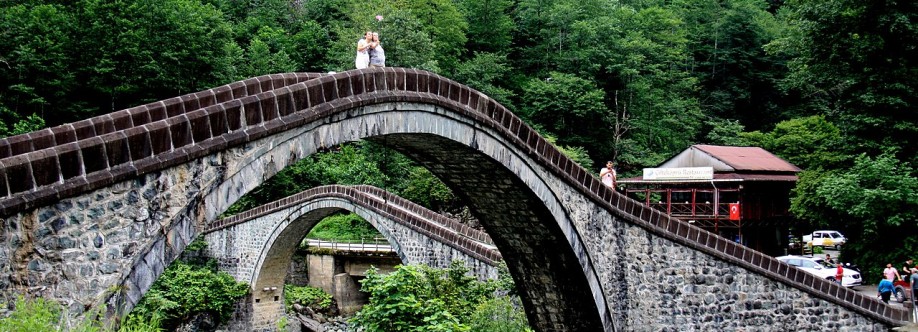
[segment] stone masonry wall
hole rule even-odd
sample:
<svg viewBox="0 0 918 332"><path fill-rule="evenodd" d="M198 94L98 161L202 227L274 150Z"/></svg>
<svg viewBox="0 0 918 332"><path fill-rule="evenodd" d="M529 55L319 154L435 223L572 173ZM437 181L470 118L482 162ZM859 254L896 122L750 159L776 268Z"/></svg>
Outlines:
<svg viewBox="0 0 918 332"><path fill-rule="evenodd" d="M125 271L136 265L144 270L138 283L149 286L171 261L162 259L182 249L195 235L188 206L193 206L200 189L200 181L212 177L205 174L205 159L123 182L75 197L64 199L55 204L5 220L0 235L8 245L0 248L0 268L5 276L0 279L0 286L6 299L14 298L16 294L29 294L63 301L71 313L78 314L105 301L107 296L120 291L116 286L124 283ZM136 293L135 298L139 300L140 293ZM162 241L150 241L158 238Z"/></svg>

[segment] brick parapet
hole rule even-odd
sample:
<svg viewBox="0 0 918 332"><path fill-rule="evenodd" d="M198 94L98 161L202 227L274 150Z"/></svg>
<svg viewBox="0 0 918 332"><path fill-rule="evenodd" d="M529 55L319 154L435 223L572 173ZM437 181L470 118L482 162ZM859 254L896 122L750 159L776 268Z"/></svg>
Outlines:
<svg viewBox="0 0 918 332"><path fill-rule="evenodd" d="M87 123L76 123L60 129L25 134L0 141L0 157L8 150L10 157L0 160L0 193L7 193L0 201L0 214L7 215L148 172L169 167L313 121L335 118L339 113L361 106L387 102L416 102L436 105L458 112L495 131L511 144L517 146L551 172L600 205L617 212L624 218L655 234L759 273L887 324L898 325L907 320L908 311L894 308L827 281L804 274L772 258L652 209L603 186L595 176L566 157L506 108L478 92L439 75L411 69L386 68L353 71L324 76L265 92L266 82L252 79L232 84L227 87L233 92L245 90L246 97L184 113L178 111L178 103L171 99L161 104L164 114L177 116L138 125L135 121L141 122L161 116L162 112L150 110L147 104L143 110L122 111L89 120L93 128L100 128L107 133L94 140L78 141L79 153L70 145L58 145L57 136L63 141L89 132ZM87 155L104 156L106 168L90 172L86 170L100 167L101 162L87 163ZM165 150L167 132L171 143L170 150ZM296 111L285 116L280 115L291 109ZM405 215L404 211L394 211L396 216ZM224 128L221 121L224 117L228 123ZM167 121L164 126L157 121Z"/></svg>
<svg viewBox="0 0 918 332"><path fill-rule="evenodd" d="M457 220L435 212L399 196L394 195L382 189L372 186L360 185L356 187L360 190L393 202L412 212L416 213L427 219L435 222L455 231L460 234L473 240L493 245L493 241L487 233L470 227Z"/></svg>
<svg viewBox="0 0 918 332"><path fill-rule="evenodd" d="M496 249L489 248L476 239L472 239L461 233L462 229L455 229L439 221L447 218L373 186L350 186L330 185L312 188L267 204L245 211L233 216L212 222L204 229L203 234L209 233L229 228L269 214L318 199L329 198L338 198L347 200L364 207L388 218L412 230L434 239L470 256L494 266L503 259ZM427 216L438 217L435 221ZM381 199L389 200L383 203Z"/></svg>
<svg viewBox="0 0 918 332"><path fill-rule="evenodd" d="M131 128L177 116L192 111L265 91L273 90L319 77L326 74L312 73L288 73L266 75L228 84L210 89L150 103L83 120L10 137L0 138L0 159L33 152L104 135L110 133Z"/></svg>

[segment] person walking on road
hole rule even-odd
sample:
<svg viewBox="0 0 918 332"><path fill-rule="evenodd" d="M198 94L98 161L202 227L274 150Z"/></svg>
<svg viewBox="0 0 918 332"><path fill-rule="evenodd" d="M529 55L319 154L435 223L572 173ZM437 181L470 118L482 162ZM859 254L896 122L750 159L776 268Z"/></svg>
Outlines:
<svg viewBox="0 0 918 332"><path fill-rule="evenodd" d="M837 266L835 278L838 284L842 284L842 282L844 275L844 269L841 263L837 263Z"/></svg>
<svg viewBox="0 0 918 332"><path fill-rule="evenodd" d="M900 276L904 279L902 280L908 281L911 274L911 269L917 267L914 263L912 259L907 259L901 270Z"/></svg>
<svg viewBox="0 0 918 332"><path fill-rule="evenodd" d="M888 304L891 295L894 290L893 282L884 278L879 282L878 289L878 294L881 298L884 303Z"/></svg>
<svg viewBox="0 0 918 332"><path fill-rule="evenodd" d="M883 271L884 277L888 280L892 282L896 281L897 280L901 280L901 278L896 268L892 267L892 264L887 264L886 268Z"/></svg>

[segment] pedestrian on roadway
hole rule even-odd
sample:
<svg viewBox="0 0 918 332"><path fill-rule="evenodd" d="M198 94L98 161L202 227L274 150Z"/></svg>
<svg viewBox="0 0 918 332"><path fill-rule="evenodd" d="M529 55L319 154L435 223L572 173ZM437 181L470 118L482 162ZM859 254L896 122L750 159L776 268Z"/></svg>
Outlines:
<svg viewBox="0 0 918 332"><path fill-rule="evenodd" d="M882 278L878 286L878 295L884 303L888 304L891 295L894 290L893 283L889 280Z"/></svg>
<svg viewBox="0 0 918 332"><path fill-rule="evenodd" d="M896 281L897 280L901 280L901 278L897 270L897 269L892 267L892 264L887 264L886 268L883 271L884 277L892 282Z"/></svg>
<svg viewBox="0 0 918 332"><path fill-rule="evenodd" d="M900 276L901 276L903 280L908 281L911 273L911 268L918 267L914 263L912 259L907 259L901 270Z"/></svg>
<svg viewBox="0 0 918 332"><path fill-rule="evenodd" d="M844 269L841 263L838 263L837 266L835 278L838 283L841 284L844 276Z"/></svg>

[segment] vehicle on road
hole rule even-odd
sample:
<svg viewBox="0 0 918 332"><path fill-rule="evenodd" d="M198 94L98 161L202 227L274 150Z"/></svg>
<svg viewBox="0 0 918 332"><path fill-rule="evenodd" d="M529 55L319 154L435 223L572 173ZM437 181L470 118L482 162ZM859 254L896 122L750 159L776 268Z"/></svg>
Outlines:
<svg viewBox="0 0 918 332"><path fill-rule="evenodd" d="M809 246L813 247L817 246L822 247L834 246L835 249L838 249L848 241L840 232L832 230L817 230L808 235L803 235L803 242Z"/></svg>
<svg viewBox="0 0 918 332"><path fill-rule="evenodd" d="M835 277L837 268L835 265L827 262L823 258L805 256L791 255L786 256L780 256L775 259L781 261L820 278L832 281L836 281ZM843 276L841 284L845 287L850 287L857 286L862 284L862 280L859 272L848 268L843 268Z"/></svg>
<svg viewBox="0 0 918 332"><path fill-rule="evenodd" d="M903 303L911 300L911 286L909 280L898 280L894 282L894 290L893 295L895 300L900 303Z"/></svg>

